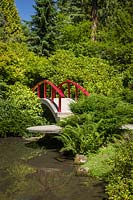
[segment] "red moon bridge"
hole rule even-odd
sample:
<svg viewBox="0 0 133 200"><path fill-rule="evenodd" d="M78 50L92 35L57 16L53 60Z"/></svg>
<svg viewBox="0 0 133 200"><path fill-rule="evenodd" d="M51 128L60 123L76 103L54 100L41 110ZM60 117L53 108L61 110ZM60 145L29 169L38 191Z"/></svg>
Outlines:
<svg viewBox="0 0 133 200"><path fill-rule="evenodd" d="M56 121L66 117L70 115L72 115L72 113L70 109L70 104L77 101L79 96L79 93L81 93L86 96L89 96L90 94L87 90L77 83L71 80L67 80L63 82L57 86L55 84L48 80L43 80L35 85L32 89L33 92L37 92L37 94L42 104L46 105L49 108L53 115ZM64 89L65 87L65 91Z"/></svg>

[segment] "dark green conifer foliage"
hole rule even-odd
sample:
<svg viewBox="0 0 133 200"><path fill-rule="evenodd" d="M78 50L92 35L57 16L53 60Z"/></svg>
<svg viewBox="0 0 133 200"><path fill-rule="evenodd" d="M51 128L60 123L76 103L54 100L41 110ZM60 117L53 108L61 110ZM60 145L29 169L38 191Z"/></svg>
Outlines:
<svg viewBox="0 0 133 200"><path fill-rule="evenodd" d="M78 1L73 0L69 0L63 1L65 0L59 0L58 3L59 7L61 12L68 16L69 16L69 18L73 24L79 23L83 21L90 21L90 23L92 23L91 29L92 35L91 37L93 41L96 40L96 35L98 20L97 11L98 7L98 3L97 0L76 0Z"/></svg>
<svg viewBox="0 0 133 200"><path fill-rule="evenodd" d="M75 0L77 1L71 0L58 0L58 6L62 14L63 12L66 15L68 15L73 23L78 23L84 20L88 20L90 18L91 10L91 1L89 0L86 1L82 0Z"/></svg>
<svg viewBox="0 0 133 200"><path fill-rule="evenodd" d="M102 41L109 41L111 40L116 42L116 41L125 45L132 42L133 34L132 12L133 4L131 0L122 0L124 1L116 0L107 0L105 1L99 0L99 13L98 11L99 19L99 28L100 32L104 33L103 37L101 37ZM108 38L107 39L107 34L110 37Z"/></svg>
<svg viewBox="0 0 133 200"><path fill-rule="evenodd" d="M55 2L52 0L35 0L35 5L33 6L35 10L35 14L32 17L32 19L30 23L31 31L30 31L31 33L28 39L28 43L32 51L39 55L49 56L50 54L54 49L55 28L56 11L55 6Z"/></svg>

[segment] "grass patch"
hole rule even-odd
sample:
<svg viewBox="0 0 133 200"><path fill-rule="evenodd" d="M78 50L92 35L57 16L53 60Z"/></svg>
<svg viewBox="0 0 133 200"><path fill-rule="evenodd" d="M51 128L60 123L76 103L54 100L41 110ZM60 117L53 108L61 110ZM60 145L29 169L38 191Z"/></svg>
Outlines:
<svg viewBox="0 0 133 200"><path fill-rule="evenodd" d="M114 160L116 152L116 150L115 145L111 144L110 143L107 147L103 147L98 150L97 154L89 154L88 162L84 164L84 166L89 168L89 171L91 175L97 177L101 178L102 176L102 178L108 175L112 170L115 166Z"/></svg>

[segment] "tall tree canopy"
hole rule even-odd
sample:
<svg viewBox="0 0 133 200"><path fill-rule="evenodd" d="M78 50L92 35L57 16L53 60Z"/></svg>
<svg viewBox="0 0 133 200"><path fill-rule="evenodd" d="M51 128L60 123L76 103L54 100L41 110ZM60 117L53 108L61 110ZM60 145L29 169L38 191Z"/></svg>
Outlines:
<svg viewBox="0 0 133 200"><path fill-rule="evenodd" d="M131 40L132 26L132 18L131 20L132 13L132 9L133 5L131 0L122 0L124 1L116 0L76 0L78 1L70 0L57 0L60 12L61 13L66 16L67 14L68 18L67 17L69 25L71 23L75 25L77 23L87 20L91 23L90 30L91 28L91 38L93 41L97 39L98 39L98 34L99 30L101 31L105 30L105 33L109 33L110 36L110 31L112 32L110 37L116 37L116 39L121 38L121 34L122 35L126 34L125 39L123 38L122 37L121 42L130 37L130 42Z"/></svg>
<svg viewBox="0 0 133 200"><path fill-rule="evenodd" d="M32 19L30 23L30 36L28 39L28 43L32 51L39 55L49 56L50 54L54 49L55 28L56 12L55 6L55 2L52 0L35 0L35 5L33 6L35 10L35 14L32 17Z"/></svg>
<svg viewBox="0 0 133 200"><path fill-rule="evenodd" d="M93 23L92 24L91 28L92 30L92 40L95 40L96 38L97 20L97 0L78 0L76 1L72 0L68 1L60 0L58 1L58 5L62 14L63 12L66 15L68 15L71 22L72 23L74 24L79 23L83 21L88 20Z"/></svg>

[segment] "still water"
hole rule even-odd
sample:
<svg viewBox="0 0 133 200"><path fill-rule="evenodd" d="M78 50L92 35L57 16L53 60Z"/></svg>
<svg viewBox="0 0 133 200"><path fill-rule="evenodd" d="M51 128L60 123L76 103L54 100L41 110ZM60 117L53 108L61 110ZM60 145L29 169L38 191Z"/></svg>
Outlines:
<svg viewBox="0 0 133 200"><path fill-rule="evenodd" d="M105 199L104 188L103 182L97 181L90 177L80 177L75 175L75 170L72 159L66 159L60 160L58 159L59 155L58 151L55 149L46 149L39 146L33 145L25 140L20 138L5 138L0 140L0 200L101 200Z"/></svg>

